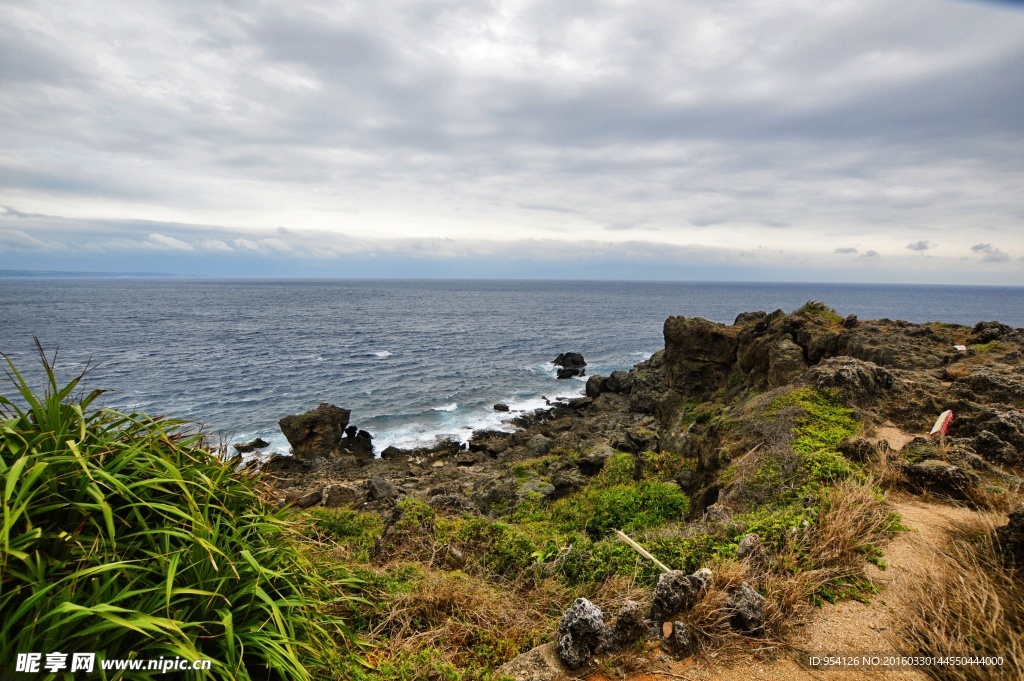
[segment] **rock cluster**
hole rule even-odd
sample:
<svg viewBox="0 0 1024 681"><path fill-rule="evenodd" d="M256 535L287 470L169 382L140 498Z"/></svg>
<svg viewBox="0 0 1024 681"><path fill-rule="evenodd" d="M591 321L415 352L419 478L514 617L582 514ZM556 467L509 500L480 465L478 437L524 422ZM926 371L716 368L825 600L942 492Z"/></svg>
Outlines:
<svg viewBox="0 0 1024 681"><path fill-rule="evenodd" d="M350 411L327 403L322 403L315 409L302 414L287 416L279 420L279 426L292 448L292 455L299 459L310 459L316 457L328 457L348 454L364 461L373 459L372 436L367 432L349 425Z"/></svg>

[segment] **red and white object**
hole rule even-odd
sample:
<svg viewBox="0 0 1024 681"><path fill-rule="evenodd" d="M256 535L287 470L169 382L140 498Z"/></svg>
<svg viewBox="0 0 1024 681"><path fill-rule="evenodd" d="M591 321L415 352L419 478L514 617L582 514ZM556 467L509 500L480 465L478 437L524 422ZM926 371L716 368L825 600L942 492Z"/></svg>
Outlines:
<svg viewBox="0 0 1024 681"><path fill-rule="evenodd" d="M939 436L942 437L946 436L949 427L954 418L953 412L950 410L946 410L940 414L930 432L931 437Z"/></svg>

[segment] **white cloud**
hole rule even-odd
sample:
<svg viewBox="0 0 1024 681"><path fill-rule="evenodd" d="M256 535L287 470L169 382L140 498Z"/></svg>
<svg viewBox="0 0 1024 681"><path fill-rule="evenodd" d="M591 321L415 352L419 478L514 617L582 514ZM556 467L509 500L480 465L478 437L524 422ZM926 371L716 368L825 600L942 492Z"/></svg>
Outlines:
<svg viewBox="0 0 1024 681"><path fill-rule="evenodd" d="M167 236L157 233L152 233L148 236L147 245L154 246L161 249L176 251L194 251L195 249L192 245L178 238Z"/></svg>

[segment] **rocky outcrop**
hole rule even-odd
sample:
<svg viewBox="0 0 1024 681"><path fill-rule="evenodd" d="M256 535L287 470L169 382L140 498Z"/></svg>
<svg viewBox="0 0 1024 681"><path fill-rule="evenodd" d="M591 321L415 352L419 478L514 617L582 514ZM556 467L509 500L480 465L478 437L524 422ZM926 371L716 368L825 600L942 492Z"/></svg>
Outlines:
<svg viewBox="0 0 1024 681"><path fill-rule="evenodd" d="M557 379L568 379L577 376L585 376L585 368L587 364L582 354L574 352L560 353L552 363L558 368L557 373Z"/></svg>
<svg viewBox="0 0 1024 681"><path fill-rule="evenodd" d="M737 354L740 329L736 327L729 327L700 318L689 318L679 316L668 318L664 325L666 378L666 387L676 392L684 399L703 400L726 383Z"/></svg>
<svg viewBox="0 0 1024 681"><path fill-rule="evenodd" d="M297 458L310 458L316 456L327 456L339 446L347 428L351 411L326 403L321 403L317 408L303 414L287 416L279 420L279 426L292 448L292 455Z"/></svg>

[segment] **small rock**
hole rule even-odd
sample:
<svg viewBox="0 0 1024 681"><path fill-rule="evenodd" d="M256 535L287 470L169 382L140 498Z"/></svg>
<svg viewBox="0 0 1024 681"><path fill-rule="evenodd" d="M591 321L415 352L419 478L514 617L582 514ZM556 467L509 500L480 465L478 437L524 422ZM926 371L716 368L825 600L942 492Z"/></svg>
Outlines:
<svg viewBox="0 0 1024 681"><path fill-rule="evenodd" d="M698 596L705 594L710 587L713 581L713 574L711 570L705 567L700 569L694 573L691 577L698 589Z"/></svg>
<svg viewBox="0 0 1024 681"><path fill-rule="evenodd" d="M727 604L732 613L730 619L731 626L738 631L757 635L763 631L765 616L765 597L757 593L748 583L744 582L730 593Z"/></svg>
<svg viewBox="0 0 1024 681"><path fill-rule="evenodd" d="M860 323L856 314L850 314L844 319L843 324L844 328L851 329L856 327Z"/></svg>
<svg viewBox="0 0 1024 681"><path fill-rule="evenodd" d="M323 488L321 500L323 506L330 508L352 505L357 502L360 496L356 489L342 484L329 484Z"/></svg>
<svg viewBox="0 0 1024 681"><path fill-rule="evenodd" d="M511 410L507 404L499 402L493 406L494 411L501 412L508 412Z"/></svg>
<svg viewBox="0 0 1024 681"><path fill-rule="evenodd" d="M368 495L371 500L380 500L385 501L393 499L397 496L397 490L394 484L384 478L375 476L369 480L367 484L368 488Z"/></svg>
<svg viewBox="0 0 1024 681"><path fill-rule="evenodd" d="M550 498L554 497L556 490L555 485L541 481L533 480L524 484L521 489L525 493L535 492L546 498Z"/></svg>
<svg viewBox="0 0 1024 681"><path fill-rule="evenodd" d="M837 447L838 451L851 461L862 463L866 462L878 452L876 445L864 438L845 438Z"/></svg>
<svg viewBox="0 0 1024 681"><path fill-rule="evenodd" d="M322 498L322 490L318 489L303 493L295 497L293 501L294 506L301 508L308 508L320 502Z"/></svg>
<svg viewBox="0 0 1024 681"><path fill-rule="evenodd" d="M671 622L671 633L663 640L662 649L677 660L683 659L692 655L696 650L695 643L687 626L683 623L678 621Z"/></svg>
<svg viewBox="0 0 1024 681"><path fill-rule="evenodd" d="M585 598L578 598L565 613L558 624L557 643L559 657L569 668L576 669L581 667L595 654L601 649L605 629L602 611Z"/></svg>
<svg viewBox="0 0 1024 681"><path fill-rule="evenodd" d="M751 565L758 568L762 568L767 565L768 557L766 549L762 540L758 534L754 533L749 533L740 540L737 550L737 559L746 561Z"/></svg>
<svg viewBox="0 0 1024 681"><path fill-rule="evenodd" d="M548 453L552 446L552 440L542 434L537 433L527 442L527 446L533 456L542 456Z"/></svg>
<svg viewBox="0 0 1024 681"><path fill-rule="evenodd" d="M581 367L568 367L566 368L559 368L556 373L556 377L563 380L572 378L578 376L585 376L585 369Z"/></svg>
<svg viewBox="0 0 1024 681"><path fill-rule="evenodd" d="M269 442L258 437L255 439L246 443L241 443L233 445L235 450L240 453L249 453L269 446Z"/></svg>

